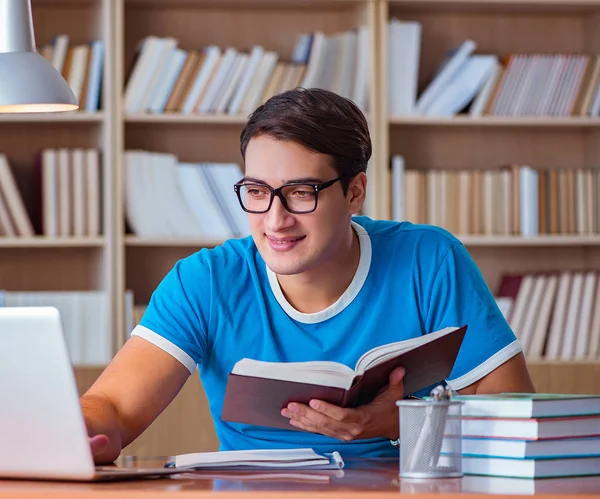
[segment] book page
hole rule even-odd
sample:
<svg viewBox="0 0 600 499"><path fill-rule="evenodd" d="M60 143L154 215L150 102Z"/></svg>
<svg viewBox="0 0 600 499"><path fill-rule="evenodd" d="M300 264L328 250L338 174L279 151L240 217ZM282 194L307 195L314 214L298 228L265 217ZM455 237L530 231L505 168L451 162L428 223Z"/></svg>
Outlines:
<svg viewBox="0 0 600 499"><path fill-rule="evenodd" d="M364 373L368 369L400 354L413 349L424 344L434 341L439 338L457 330L460 327L448 327L436 332L413 338L380 346L370 350L360 357L356 364L355 371L357 375Z"/></svg>
<svg viewBox="0 0 600 499"><path fill-rule="evenodd" d="M354 375L354 370L340 363L327 361L289 362L268 362L244 358L236 363L232 370L232 374L303 383L347 389L351 387Z"/></svg>

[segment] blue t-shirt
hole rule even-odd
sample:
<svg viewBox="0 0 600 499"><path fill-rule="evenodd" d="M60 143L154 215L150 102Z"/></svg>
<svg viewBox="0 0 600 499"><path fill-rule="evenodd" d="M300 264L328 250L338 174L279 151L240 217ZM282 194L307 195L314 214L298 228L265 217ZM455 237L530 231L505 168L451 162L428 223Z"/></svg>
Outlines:
<svg viewBox="0 0 600 499"><path fill-rule="evenodd" d="M149 340L181 361L192 372L198 367L222 450L312 447L318 452L340 451L343 456L397 456L397 450L384 437L345 442L318 434L225 422L220 418L228 375L236 362L243 358L291 362L315 360L337 361L352 368L363 353L377 346L426 334L450 326L469 326L448 383L454 389L461 389L480 379L520 351L521 346L499 310L479 270L460 241L441 228L404 222L378 221L356 216L352 222L360 243L360 260L355 276L344 294L330 307L317 313L300 313L288 303L273 272L266 266L251 237L229 241L212 249L203 249L177 262L154 292L141 322L132 333Z"/></svg>

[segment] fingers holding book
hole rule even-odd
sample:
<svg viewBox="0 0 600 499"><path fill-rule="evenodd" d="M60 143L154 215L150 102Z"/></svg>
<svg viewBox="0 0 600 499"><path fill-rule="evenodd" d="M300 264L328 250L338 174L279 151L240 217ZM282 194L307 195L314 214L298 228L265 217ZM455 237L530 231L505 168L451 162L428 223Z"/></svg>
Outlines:
<svg viewBox="0 0 600 499"><path fill-rule="evenodd" d="M280 412L283 416L290 419L290 424L303 430L321 434L347 441L376 437L397 438L398 430L398 417L395 402L404 397L404 388L403 383L404 369L400 367L395 369L390 373L388 386L375 397L371 403L353 408L344 408L319 400L312 399L308 405L296 403L291 403Z"/></svg>

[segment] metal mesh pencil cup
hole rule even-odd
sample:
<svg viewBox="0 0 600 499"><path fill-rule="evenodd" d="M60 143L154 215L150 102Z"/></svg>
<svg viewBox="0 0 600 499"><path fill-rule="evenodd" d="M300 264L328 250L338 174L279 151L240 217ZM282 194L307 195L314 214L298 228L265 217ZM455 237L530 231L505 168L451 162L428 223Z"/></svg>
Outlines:
<svg viewBox="0 0 600 499"><path fill-rule="evenodd" d="M400 438L399 453L399 476L407 478L436 478L459 477L463 476L462 463L461 401L445 400L400 400L395 403L399 408L399 434Z"/></svg>

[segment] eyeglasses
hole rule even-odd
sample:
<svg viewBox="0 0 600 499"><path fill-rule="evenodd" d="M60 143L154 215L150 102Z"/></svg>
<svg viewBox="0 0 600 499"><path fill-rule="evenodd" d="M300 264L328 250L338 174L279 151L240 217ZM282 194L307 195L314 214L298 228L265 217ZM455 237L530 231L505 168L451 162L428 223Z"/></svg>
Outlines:
<svg viewBox="0 0 600 499"><path fill-rule="evenodd" d="M329 181L317 184L292 182L281 186L275 190L267 184L253 182L241 181L235 184L234 188L241 206L243 210L249 213L259 214L268 212L272 204L274 196L277 196L286 210L294 214L304 214L313 212L317 206L319 192L331 186L344 177L343 175L339 177Z"/></svg>

